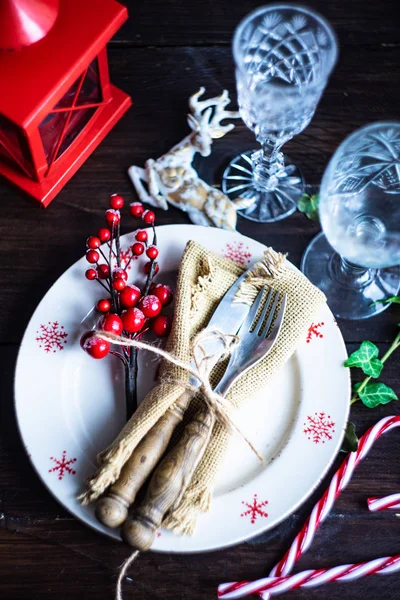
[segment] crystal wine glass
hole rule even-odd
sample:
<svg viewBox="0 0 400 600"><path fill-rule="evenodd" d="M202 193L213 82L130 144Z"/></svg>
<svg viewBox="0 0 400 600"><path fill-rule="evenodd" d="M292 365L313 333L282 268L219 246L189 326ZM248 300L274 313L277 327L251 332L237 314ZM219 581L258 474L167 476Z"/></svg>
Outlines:
<svg viewBox="0 0 400 600"><path fill-rule="evenodd" d="M273 222L287 217L296 210L296 202L305 189L303 179L298 169L280 151L281 146L309 124L337 58L337 45L335 36L330 26L321 16L304 7L288 4L272 4L253 11L239 25L233 38L233 54L236 65L236 76L240 114L245 123L255 134L263 149L244 153L233 159L223 174L222 189L231 200L240 197L250 199L250 206L239 213L244 217L257 222Z"/></svg>
<svg viewBox="0 0 400 600"><path fill-rule="evenodd" d="M376 122L353 133L340 145L330 162L321 182L319 210L323 231L312 240L303 257L301 268L305 275L326 294L329 306L335 315L347 319L359 319L371 317L385 309L388 305L375 302L397 294L400 286L400 213L400 122Z"/></svg>

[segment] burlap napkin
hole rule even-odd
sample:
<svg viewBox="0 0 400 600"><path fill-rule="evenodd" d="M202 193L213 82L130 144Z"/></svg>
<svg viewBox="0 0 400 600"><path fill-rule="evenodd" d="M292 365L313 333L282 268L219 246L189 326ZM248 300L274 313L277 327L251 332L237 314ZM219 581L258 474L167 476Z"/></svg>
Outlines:
<svg viewBox="0 0 400 600"><path fill-rule="evenodd" d="M241 266L207 250L197 243L189 241L183 255L178 276L175 298L174 321L167 345L167 350L184 361L190 362L190 339L206 326L213 312L224 294L244 270ZM294 351L325 300L324 295L299 272L284 266L270 270L259 264L241 289L250 297L255 297L262 285L268 285L288 295L287 306L284 322L278 341L269 355L240 379L232 388L227 398L236 406L247 400L282 367ZM87 490L81 497L83 503L91 502L103 493L118 477L123 466L139 442L149 430L184 391L188 376L184 370L168 362L161 362L159 382L149 393L113 443L98 456L100 468L89 481ZM216 422L209 445L193 476L192 480L178 505L174 506L162 525L178 533L193 533L198 513L209 509L213 487L220 463L227 445L229 434L223 426ZM191 415L202 401L195 397L188 411ZM222 374L217 366L212 375L216 382ZM273 260L276 253L270 251L265 258L266 262Z"/></svg>

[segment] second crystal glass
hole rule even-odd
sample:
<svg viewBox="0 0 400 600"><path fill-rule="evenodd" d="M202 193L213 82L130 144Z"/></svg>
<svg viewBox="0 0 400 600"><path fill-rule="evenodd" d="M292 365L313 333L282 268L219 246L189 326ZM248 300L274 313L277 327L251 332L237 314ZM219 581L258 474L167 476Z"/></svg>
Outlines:
<svg viewBox="0 0 400 600"><path fill-rule="evenodd" d="M337 57L337 46L335 36L330 26L321 16L303 7L289 4L277 4L259 8L242 20L235 33L233 43L233 53L236 65L236 76L240 114L247 126L255 133L262 150L243 153L232 160L223 175L223 190L231 199L239 197L253 198L254 202L240 213L243 217L259 222L273 222L287 217L296 210L296 203L304 190L304 183L299 170L279 151L282 145L305 128L311 120Z"/></svg>

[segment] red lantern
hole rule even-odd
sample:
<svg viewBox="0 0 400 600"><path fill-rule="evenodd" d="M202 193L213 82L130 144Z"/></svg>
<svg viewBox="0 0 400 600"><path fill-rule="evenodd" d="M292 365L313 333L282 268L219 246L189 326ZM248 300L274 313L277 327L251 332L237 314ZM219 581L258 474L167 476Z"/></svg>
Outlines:
<svg viewBox="0 0 400 600"><path fill-rule="evenodd" d="M0 0L0 174L46 207L99 144L114 125L131 105L130 97L110 83L106 50L106 44L127 18L127 9L113 0L11 0Z"/></svg>

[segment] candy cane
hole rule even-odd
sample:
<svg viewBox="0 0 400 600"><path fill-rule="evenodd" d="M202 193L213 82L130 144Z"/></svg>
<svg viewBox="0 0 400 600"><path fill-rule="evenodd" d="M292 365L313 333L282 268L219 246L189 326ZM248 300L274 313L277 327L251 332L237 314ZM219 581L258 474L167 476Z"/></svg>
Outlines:
<svg viewBox="0 0 400 600"><path fill-rule="evenodd" d="M277 563L270 573L270 577L284 576L290 573L299 557L309 548L316 532L329 513L336 499L349 482L354 471L361 460L366 456L376 440L384 433L400 425L400 416L391 416L382 419L365 433L359 441L358 450L349 454L333 477L328 488L314 507L311 514L281 561ZM226 589L223 583L219 588L219 597L226 597ZM259 594L265 600L271 596L267 593ZM249 592L245 592L235 597L242 597ZM240 586L240 582L228 585L236 585Z"/></svg>
<svg viewBox="0 0 400 600"><path fill-rule="evenodd" d="M367 499L368 508L370 512L375 512L388 509L400 509L400 494L396 493L385 497L371 497Z"/></svg>
<svg viewBox="0 0 400 600"><path fill-rule="evenodd" d="M392 557L385 557L357 564L348 564L328 569L308 570L290 576L272 577L261 579L255 582L246 582L230 584L224 584L220 586L219 598L224 597L226 600L240 598L246 595L257 594L264 598L266 594L271 595L277 595L292 590L300 588L312 588L325 583L337 581L351 581L372 574L389 574L400 570L400 554Z"/></svg>

